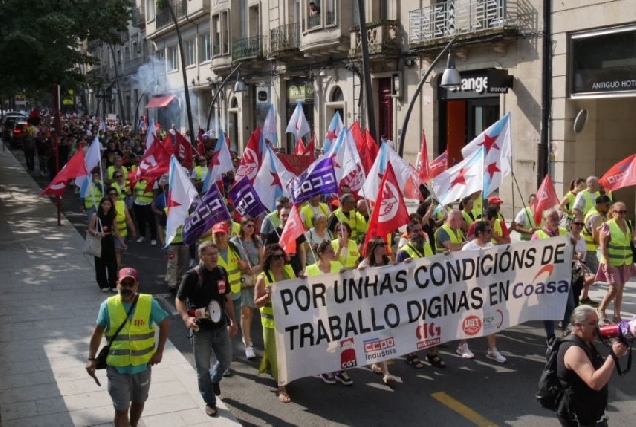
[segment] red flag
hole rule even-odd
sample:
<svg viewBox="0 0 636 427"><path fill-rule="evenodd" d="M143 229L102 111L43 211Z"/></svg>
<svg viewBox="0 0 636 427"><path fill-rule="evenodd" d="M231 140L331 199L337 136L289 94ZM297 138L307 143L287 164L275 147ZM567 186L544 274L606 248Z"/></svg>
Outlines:
<svg viewBox="0 0 636 427"><path fill-rule="evenodd" d="M205 133L204 133L203 129L199 129L199 132L197 138L197 154L200 156L205 156L205 145L204 140L203 138Z"/></svg>
<svg viewBox="0 0 636 427"><path fill-rule="evenodd" d="M176 144L174 153L177 158L183 167L187 169L191 169L193 161L193 145L180 133L176 131Z"/></svg>
<svg viewBox="0 0 636 427"><path fill-rule="evenodd" d="M262 159L261 134L261 128L257 127L255 131L250 136L247 146L246 146L240 159L239 166L235 176L236 183L237 182L246 175L252 184L258 172Z"/></svg>
<svg viewBox="0 0 636 427"><path fill-rule="evenodd" d="M310 157L312 162L315 160L315 131L306 147L304 155L306 155Z"/></svg>
<svg viewBox="0 0 636 427"><path fill-rule="evenodd" d="M436 177L448 169L448 153L449 152L445 151L430 163L429 167L430 173L429 180Z"/></svg>
<svg viewBox="0 0 636 427"><path fill-rule="evenodd" d="M422 130L422 134L421 149L418 161L419 163L419 175L422 180L426 183L431 177L431 169L428 160L427 147L427 143L424 130Z"/></svg>
<svg viewBox="0 0 636 427"><path fill-rule="evenodd" d="M293 205L286 223L280 236L279 244L287 254L293 254L297 252L296 239L304 233L305 229L296 205Z"/></svg>
<svg viewBox="0 0 636 427"><path fill-rule="evenodd" d="M145 153L138 166L135 171L130 172L128 177L130 181L130 187L134 187L138 181L148 178L157 178L169 171L171 152L166 151L165 142L163 144L155 134L154 140L150 147ZM170 141L170 147L172 146Z"/></svg>
<svg viewBox="0 0 636 427"><path fill-rule="evenodd" d="M560 201L557 195L554 187L549 175L546 175L537 193L535 200L531 206L531 209L534 215L535 224L540 224L542 213L546 210L559 205Z"/></svg>
<svg viewBox="0 0 636 427"><path fill-rule="evenodd" d="M296 155L304 155L306 151L306 148L303 142L302 138L299 138L297 142L294 153Z"/></svg>
<svg viewBox="0 0 636 427"><path fill-rule="evenodd" d="M599 179L599 183L603 186L606 191L615 191L621 188L633 185L636 185L636 154L634 154L622 160L613 166Z"/></svg>
<svg viewBox="0 0 636 427"><path fill-rule="evenodd" d="M363 255L366 255L366 247L369 240L374 237L379 236L385 238L390 233L409 222L409 214L400 190L399 185L392 166L388 161L386 171L381 182L377 200L373 208L368 228L362 250Z"/></svg>
<svg viewBox="0 0 636 427"><path fill-rule="evenodd" d="M357 147L365 174L369 173L377 155L379 148L377 144L367 129L361 129L358 121L355 121L351 127L351 132Z"/></svg>
<svg viewBox="0 0 636 427"><path fill-rule="evenodd" d="M83 150L79 149L77 152L64 166L58 173L51 182L40 194L42 196L47 195L60 196L64 193L67 184L69 180L82 176L88 175L85 162Z"/></svg>

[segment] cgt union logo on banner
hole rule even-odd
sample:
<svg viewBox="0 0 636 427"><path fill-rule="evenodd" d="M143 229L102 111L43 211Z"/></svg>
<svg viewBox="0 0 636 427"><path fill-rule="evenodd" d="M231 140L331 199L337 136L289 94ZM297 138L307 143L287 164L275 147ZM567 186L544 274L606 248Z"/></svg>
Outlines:
<svg viewBox="0 0 636 427"><path fill-rule="evenodd" d="M376 359L398 354L395 348L395 339L392 337L388 337L390 338L382 339L376 338L364 341L364 347L365 357L367 361L372 361Z"/></svg>
<svg viewBox="0 0 636 427"><path fill-rule="evenodd" d="M346 369L356 367L357 365L355 346L355 342L353 337L351 337L340 341L341 359L341 369Z"/></svg>
<svg viewBox="0 0 636 427"><path fill-rule="evenodd" d="M416 328L417 346L418 350L426 348L437 345L441 343L441 327L436 325L433 323L426 323L418 325Z"/></svg>
<svg viewBox="0 0 636 427"><path fill-rule="evenodd" d="M482 321L477 315L472 315L465 318L462 323L462 328L465 333L470 336L474 336L481 330L482 326Z"/></svg>

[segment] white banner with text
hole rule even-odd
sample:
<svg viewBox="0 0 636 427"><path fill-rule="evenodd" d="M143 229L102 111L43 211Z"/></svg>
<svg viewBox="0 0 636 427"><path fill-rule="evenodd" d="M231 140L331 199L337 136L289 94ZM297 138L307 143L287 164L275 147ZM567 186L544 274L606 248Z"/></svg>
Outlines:
<svg viewBox="0 0 636 427"><path fill-rule="evenodd" d="M414 260L408 263L284 281L273 285L272 299L276 329L276 339L280 385L299 378L371 364L450 341L484 336L532 320L562 320L571 282L572 247L564 236L550 239L496 247L486 250L459 252Z"/></svg>

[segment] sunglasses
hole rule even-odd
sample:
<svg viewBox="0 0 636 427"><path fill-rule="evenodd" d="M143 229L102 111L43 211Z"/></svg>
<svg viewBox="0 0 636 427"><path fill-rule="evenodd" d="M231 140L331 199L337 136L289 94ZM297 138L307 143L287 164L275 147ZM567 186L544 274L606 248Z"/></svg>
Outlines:
<svg viewBox="0 0 636 427"><path fill-rule="evenodd" d="M584 222L573 222L573 225L580 226L584 226Z"/></svg>
<svg viewBox="0 0 636 427"><path fill-rule="evenodd" d="M385 247L385 243L384 242L381 242L377 243L373 246L377 248L378 247Z"/></svg>
<svg viewBox="0 0 636 427"><path fill-rule="evenodd" d="M626 210L614 210L614 213L621 214L627 214L628 211Z"/></svg>
<svg viewBox="0 0 636 427"><path fill-rule="evenodd" d="M285 255L283 254L275 254L272 256L272 260L276 261L281 260L283 259Z"/></svg>
<svg viewBox="0 0 636 427"><path fill-rule="evenodd" d="M110 193L108 193L110 197L111 196L118 196L118 193L114 192Z"/></svg>
<svg viewBox="0 0 636 427"><path fill-rule="evenodd" d="M121 281L120 284L123 287L134 287L135 283L134 281L124 280L126 281Z"/></svg>

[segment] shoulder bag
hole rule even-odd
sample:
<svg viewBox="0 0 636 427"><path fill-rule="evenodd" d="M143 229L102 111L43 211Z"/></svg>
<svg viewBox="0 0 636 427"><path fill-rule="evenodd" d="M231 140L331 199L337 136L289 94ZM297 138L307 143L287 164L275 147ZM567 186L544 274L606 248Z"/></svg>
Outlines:
<svg viewBox="0 0 636 427"><path fill-rule="evenodd" d="M137 296L134 301L127 313L126 318L119 327L108 343L100 350L96 358L96 369L106 369L107 365L106 361L110 350L110 347L112 343L123 328L128 320L137 302L139 297Z"/></svg>
<svg viewBox="0 0 636 427"><path fill-rule="evenodd" d="M99 258L101 257L101 239L99 236L90 234L90 231L87 231L83 253ZM98 234L101 230L103 231L101 224L101 220L97 216L98 228L97 226Z"/></svg>

